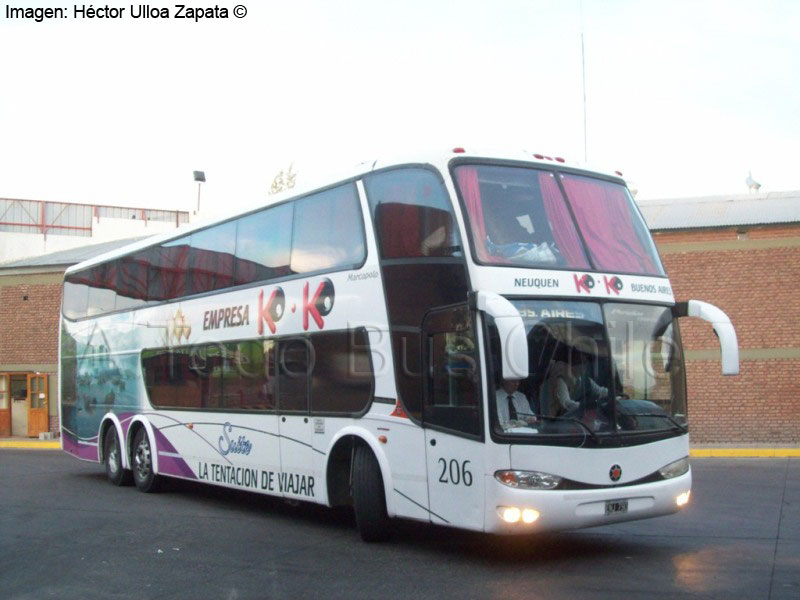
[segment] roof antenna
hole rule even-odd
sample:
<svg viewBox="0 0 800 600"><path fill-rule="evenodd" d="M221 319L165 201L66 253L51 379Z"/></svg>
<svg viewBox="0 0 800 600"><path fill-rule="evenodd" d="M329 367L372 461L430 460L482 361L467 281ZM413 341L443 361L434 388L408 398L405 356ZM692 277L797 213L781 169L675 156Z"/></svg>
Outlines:
<svg viewBox="0 0 800 600"><path fill-rule="evenodd" d="M582 75L583 108L584 150L584 163L588 163L587 136L587 121L586 98L585 64L584 34L583 11L583 7L582 0L579 3L581 32L580 36L581 40L581 53Z"/></svg>

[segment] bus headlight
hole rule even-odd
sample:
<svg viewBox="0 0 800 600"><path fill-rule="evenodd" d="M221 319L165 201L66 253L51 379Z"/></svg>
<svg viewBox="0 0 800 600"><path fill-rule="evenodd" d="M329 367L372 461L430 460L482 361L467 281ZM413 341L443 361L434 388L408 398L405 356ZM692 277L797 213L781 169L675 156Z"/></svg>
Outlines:
<svg viewBox="0 0 800 600"><path fill-rule="evenodd" d="M495 472L495 478L501 483L510 487L522 489L537 489L544 490L556 488L563 479L558 476L542 472L530 471L504 470Z"/></svg>
<svg viewBox="0 0 800 600"><path fill-rule="evenodd" d="M532 524L540 517L540 513L536 509L527 508L521 509L517 507L509 506L498 506L497 509L498 514L506 523L517 523L521 521L525 524Z"/></svg>
<svg viewBox="0 0 800 600"><path fill-rule="evenodd" d="M498 513L503 520L508 523L515 523L519 521L521 516L521 512L519 508L515 507L498 507Z"/></svg>
<svg viewBox="0 0 800 600"><path fill-rule="evenodd" d="M665 466L658 470L663 479L668 479L680 476L689 471L689 457L684 457Z"/></svg>
<svg viewBox="0 0 800 600"><path fill-rule="evenodd" d="M539 518L540 514L539 512L533 509L526 508L522 512L522 521L527 524L533 523L535 521Z"/></svg>

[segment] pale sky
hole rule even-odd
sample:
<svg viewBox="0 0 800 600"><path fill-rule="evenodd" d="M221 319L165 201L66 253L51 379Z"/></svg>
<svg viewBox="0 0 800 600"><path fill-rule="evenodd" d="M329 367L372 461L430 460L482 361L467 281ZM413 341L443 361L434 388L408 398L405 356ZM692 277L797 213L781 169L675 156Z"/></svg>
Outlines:
<svg viewBox="0 0 800 600"><path fill-rule="evenodd" d="M585 46L588 164L623 172L639 189L639 199L745 193L748 170L766 191L800 190L800 1L583 0L565 0L406 0L402 2L295 0L280 2L243 0L247 17L203 21L130 18L131 5L110 0L108 5L127 8L123 19L73 19L72 3L0 0L0 197L192 210L197 198L191 171L204 169L203 207L239 210L263 201L274 174L293 163L299 182L383 156L451 148L503 148L557 155L583 163L584 147L581 30ZM68 18L39 22L6 19L6 7L67 7ZM151 6L168 6L174 16L175 4L151 2ZM221 2L230 11L240 1Z"/></svg>

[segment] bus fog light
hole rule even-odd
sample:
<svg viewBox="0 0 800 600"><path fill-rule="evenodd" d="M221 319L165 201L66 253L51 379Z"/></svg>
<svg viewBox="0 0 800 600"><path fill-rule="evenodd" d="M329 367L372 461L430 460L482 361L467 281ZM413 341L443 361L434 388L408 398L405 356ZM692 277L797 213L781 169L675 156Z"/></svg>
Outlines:
<svg viewBox="0 0 800 600"><path fill-rule="evenodd" d="M680 476L689 471L689 457L684 457L665 466L658 470L663 479L668 479Z"/></svg>
<svg viewBox="0 0 800 600"><path fill-rule="evenodd" d="M561 483L562 478L558 476L542 472L532 471L503 470L495 472L495 478L501 483L510 487L522 489L554 489Z"/></svg>
<svg viewBox="0 0 800 600"><path fill-rule="evenodd" d="M680 507L684 506L688 503L690 496L690 491L689 491L682 493L676 497L676 504Z"/></svg>
<svg viewBox="0 0 800 600"><path fill-rule="evenodd" d="M519 508L515 507L511 507L499 506L497 510L498 513L503 520L508 523L515 523L519 521L521 516L521 512Z"/></svg>
<svg viewBox="0 0 800 600"><path fill-rule="evenodd" d="M524 509L522 512L522 521L527 524L533 523L539 518L540 514L539 512L533 509Z"/></svg>

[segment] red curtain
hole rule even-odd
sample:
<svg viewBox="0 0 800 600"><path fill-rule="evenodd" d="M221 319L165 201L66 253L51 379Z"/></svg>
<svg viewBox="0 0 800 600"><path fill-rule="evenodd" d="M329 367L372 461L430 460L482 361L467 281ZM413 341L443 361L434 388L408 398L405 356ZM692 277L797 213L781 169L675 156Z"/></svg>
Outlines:
<svg viewBox="0 0 800 600"><path fill-rule="evenodd" d="M161 246L162 255L161 272L162 288L164 292L164 299L173 299L186 295L187 291L188 267L188 258L190 246L186 242L179 245L167 246Z"/></svg>
<svg viewBox="0 0 800 600"><path fill-rule="evenodd" d="M486 236L486 230L481 199L477 168L473 166L462 166L457 168L456 175L457 181L468 212L477 258L483 262L490 262L490 258L485 246Z"/></svg>
<svg viewBox="0 0 800 600"><path fill-rule="evenodd" d="M397 202L380 203L376 209L376 220L378 227L382 255L383 259L417 257L422 256L420 234L420 207Z"/></svg>
<svg viewBox="0 0 800 600"><path fill-rule="evenodd" d="M615 272L623 272L653 274L660 274L648 249L644 247L636 233L636 227L631 216L629 201L621 186L607 182L576 176L564 176L564 184L570 204L576 217L577 222L598 269Z"/></svg>
<svg viewBox="0 0 800 600"><path fill-rule="evenodd" d="M574 225L560 190L553 174L543 171L539 176L539 181L545 212L550 223L553 237L557 247L566 261L569 268L587 269L589 266Z"/></svg>
<svg viewBox="0 0 800 600"><path fill-rule="evenodd" d="M141 251L131 255L120 259L120 267L121 273L118 294L134 299L139 300L146 301L148 290L147 280L149 264L146 259L146 255Z"/></svg>

